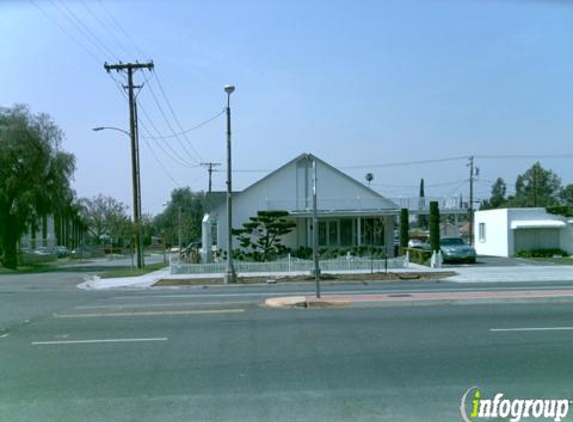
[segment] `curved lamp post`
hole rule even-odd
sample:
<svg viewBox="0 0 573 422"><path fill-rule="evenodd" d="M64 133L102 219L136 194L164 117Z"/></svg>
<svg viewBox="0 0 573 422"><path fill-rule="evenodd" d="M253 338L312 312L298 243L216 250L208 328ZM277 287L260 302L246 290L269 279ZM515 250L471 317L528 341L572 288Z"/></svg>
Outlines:
<svg viewBox="0 0 573 422"><path fill-rule="evenodd" d="M136 151L132 151L132 171L133 179L134 201L134 222L136 226L136 237L135 241L137 262L137 268L144 268L143 245L143 240L140 214L141 216L141 198L139 172L139 154L138 149ZM93 131L111 130L120 132L126 135L131 139L131 133L121 128L109 126L100 126L92 128Z"/></svg>

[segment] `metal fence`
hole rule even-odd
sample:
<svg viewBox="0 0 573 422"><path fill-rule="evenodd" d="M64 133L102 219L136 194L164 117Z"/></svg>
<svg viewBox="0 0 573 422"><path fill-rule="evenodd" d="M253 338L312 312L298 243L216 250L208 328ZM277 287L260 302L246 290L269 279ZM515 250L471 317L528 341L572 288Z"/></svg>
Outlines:
<svg viewBox="0 0 573 422"><path fill-rule="evenodd" d="M320 270L332 272L341 271L368 271L379 272L397 268L405 268L409 265L406 256L397 258L379 259L348 257L320 261ZM312 260L302 260L289 257L281 260L269 262L256 262L234 261L234 265L236 273L290 273L309 272L314 269ZM226 262L202 264L191 264L179 262L178 257L172 257L171 262L171 274L205 274L224 273L226 269Z"/></svg>

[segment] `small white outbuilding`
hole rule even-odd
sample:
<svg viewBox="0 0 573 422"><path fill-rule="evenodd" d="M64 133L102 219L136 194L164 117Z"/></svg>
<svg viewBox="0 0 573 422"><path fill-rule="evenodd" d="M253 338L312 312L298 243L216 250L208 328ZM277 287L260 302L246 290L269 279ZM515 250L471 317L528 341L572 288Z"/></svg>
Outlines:
<svg viewBox="0 0 573 422"><path fill-rule="evenodd" d="M548 213L545 208L505 208L492 210L476 211L474 218L475 248L478 255L484 255L505 257L514 256L519 250L548 249L562 249L573 255L573 220L561 216Z"/></svg>

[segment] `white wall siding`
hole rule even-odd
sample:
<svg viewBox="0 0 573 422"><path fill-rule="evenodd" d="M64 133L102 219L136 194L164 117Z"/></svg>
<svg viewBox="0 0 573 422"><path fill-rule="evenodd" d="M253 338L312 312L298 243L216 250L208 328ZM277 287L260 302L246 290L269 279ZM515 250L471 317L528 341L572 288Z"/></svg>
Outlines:
<svg viewBox="0 0 573 422"><path fill-rule="evenodd" d="M478 255L485 255L506 257L509 256L509 247L512 242L508 221L508 209L495 209L497 210L477 211L474 216L474 226L475 248ZM485 238L480 240L480 224L485 224Z"/></svg>
<svg viewBox="0 0 573 422"><path fill-rule="evenodd" d="M313 176L312 163L312 156L301 156L298 160L294 160L242 191L233 195L233 228L241 228L243 223L262 210L308 211L312 209ZM327 211L338 210L394 209L393 204L365 186L317 159L317 209ZM218 222L219 233L218 244L221 249L227 249L226 235L227 229L226 204L222 204L214 213ZM285 237L285 244L290 247L294 247L301 243L296 234ZM238 246L234 238L234 248Z"/></svg>

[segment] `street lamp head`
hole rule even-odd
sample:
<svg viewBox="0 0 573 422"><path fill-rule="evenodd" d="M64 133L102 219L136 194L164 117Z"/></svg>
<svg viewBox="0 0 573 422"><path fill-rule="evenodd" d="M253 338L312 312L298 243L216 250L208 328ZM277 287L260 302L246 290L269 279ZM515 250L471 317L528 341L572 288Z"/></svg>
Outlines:
<svg viewBox="0 0 573 422"><path fill-rule="evenodd" d="M235 91L235 86L233 85L225 85L224 89L226 93L230 95L232 93Z"/></svg>
<svg viewBox="0 0 573 422"><path fill-rule="evenodd" d="M100 131L105 129L102 127L95 127L91 129L94 131Z"/></svg>

